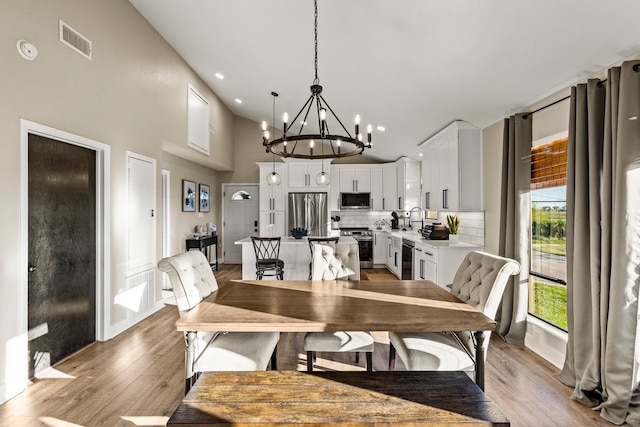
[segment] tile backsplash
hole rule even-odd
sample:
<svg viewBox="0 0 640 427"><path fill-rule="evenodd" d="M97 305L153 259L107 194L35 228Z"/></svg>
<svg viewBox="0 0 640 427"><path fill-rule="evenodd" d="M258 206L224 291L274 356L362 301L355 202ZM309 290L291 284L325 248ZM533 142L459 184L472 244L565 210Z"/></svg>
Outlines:
<svg viewBox="0 0 640 427"><path fill-rule="evenodd" d="M484 211L472 212L438 212L437 217L439 222L446 225L446 216L453 214L459 215L460 223L458 232L461 241L484 246L484 230L485 226L484 215ZM330 216L335 217L337 214L341 219L338 224L339 228L356 227L363 227L376 228L376 221L385 220L387 227L391 225L391 211L355 211L332 211ZM414 223L413 229L416 229L420 227L417 210L412 216ZM399 226L403 226L402 218ZM405 220L407 225L409 220Z"/></svg>

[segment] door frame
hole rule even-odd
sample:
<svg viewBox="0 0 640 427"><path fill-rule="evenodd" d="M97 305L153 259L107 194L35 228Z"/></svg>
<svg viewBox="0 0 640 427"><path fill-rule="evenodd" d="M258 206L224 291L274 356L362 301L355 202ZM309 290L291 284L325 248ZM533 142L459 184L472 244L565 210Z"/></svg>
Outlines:
<svg viewBox="0 0 640 427"><path fill-rule="evenodd" d="M224 263L224 255L225 251L224 244L224 235L225 213L225 197L227 186L258 186L258 193L259 191L259 183L223 183L221 186L221 199L222 201L221 206L221 210L222 226L218 228L222 235L221 237L219 231L219 239L222 243L222 263ZM258 199L258 213L260 208L259 201Z"/></svg>
<svg viewBox="0 0 640 427"><path fill-rule="evenodd" d="M8 354L9 360L23 360L28 351L28 219L28 142L29 134L34 134L96 151L96 328L95 335L97 340L102 341L111 338L108 329L110 322L110 202L110 146L106 144L87 138L24 119L20 119L21 133L20 159L20 268L19 303L18 311L19 315L18 324L22 337L19 344L8 350L16 354ZM24 375L17 376L24 379L24 389L28 379L28 366L26 362L18 369L24 369Z"/></svg>

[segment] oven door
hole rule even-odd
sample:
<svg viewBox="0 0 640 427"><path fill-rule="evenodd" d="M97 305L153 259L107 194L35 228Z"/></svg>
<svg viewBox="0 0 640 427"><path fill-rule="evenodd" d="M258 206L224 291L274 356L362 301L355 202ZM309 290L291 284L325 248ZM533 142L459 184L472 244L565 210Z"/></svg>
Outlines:
<svg viewBox="0 0 640 427"><path fill-rule="evenodd" d="M370 236L366 237L360 237L356 238L359 247L360 269L373 268L373 238Z"/></svg>

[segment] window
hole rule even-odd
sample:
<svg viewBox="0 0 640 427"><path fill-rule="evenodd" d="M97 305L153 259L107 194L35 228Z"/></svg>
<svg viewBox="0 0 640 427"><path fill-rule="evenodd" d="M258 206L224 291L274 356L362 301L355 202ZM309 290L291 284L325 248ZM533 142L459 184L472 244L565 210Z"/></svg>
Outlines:
<svg viewBox="0 0 640 427"><path fill-rule="evenodd" d="M246 191L242 190L238 190L240 191L236 191L231 197L231 200L236 201L246 200L250 200L251 198L251 194Z"/></svg>
<svg viewBox="0 0 640 427"><path fill-rule="evenodd" d="M531 152L531 255L529 283L529 313L562 329L567 330L566 300L566 163L568 137L554 137L534 142Z"/></svg>

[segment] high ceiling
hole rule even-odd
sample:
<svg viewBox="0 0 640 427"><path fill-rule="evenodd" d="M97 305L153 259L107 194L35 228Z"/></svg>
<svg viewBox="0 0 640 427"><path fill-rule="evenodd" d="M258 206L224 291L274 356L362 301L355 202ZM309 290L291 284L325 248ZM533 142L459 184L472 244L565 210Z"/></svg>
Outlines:
<svg viewBox="0 0 640 427"><path fill-rule="evenodd" d="M640 51L640 1L634 0L318 0L318 74L325 98L345 124L350 123L357 112L362 116L362 124L374 124L373 147L367 154L382 161L392 161L404 154L417 158L419 144L454 120L461 119L483 128ZM314 0L129 0L235 114L255 121L272 120L272 90L279 93L276 116L278 123L284 111L295 115L307 99L314 76ZM256 127L256 144L260 142L260 129ZM374 129L379 125L386 127L384 133ZM224 74L224 80L216 78L215 73Z"/></svg>

